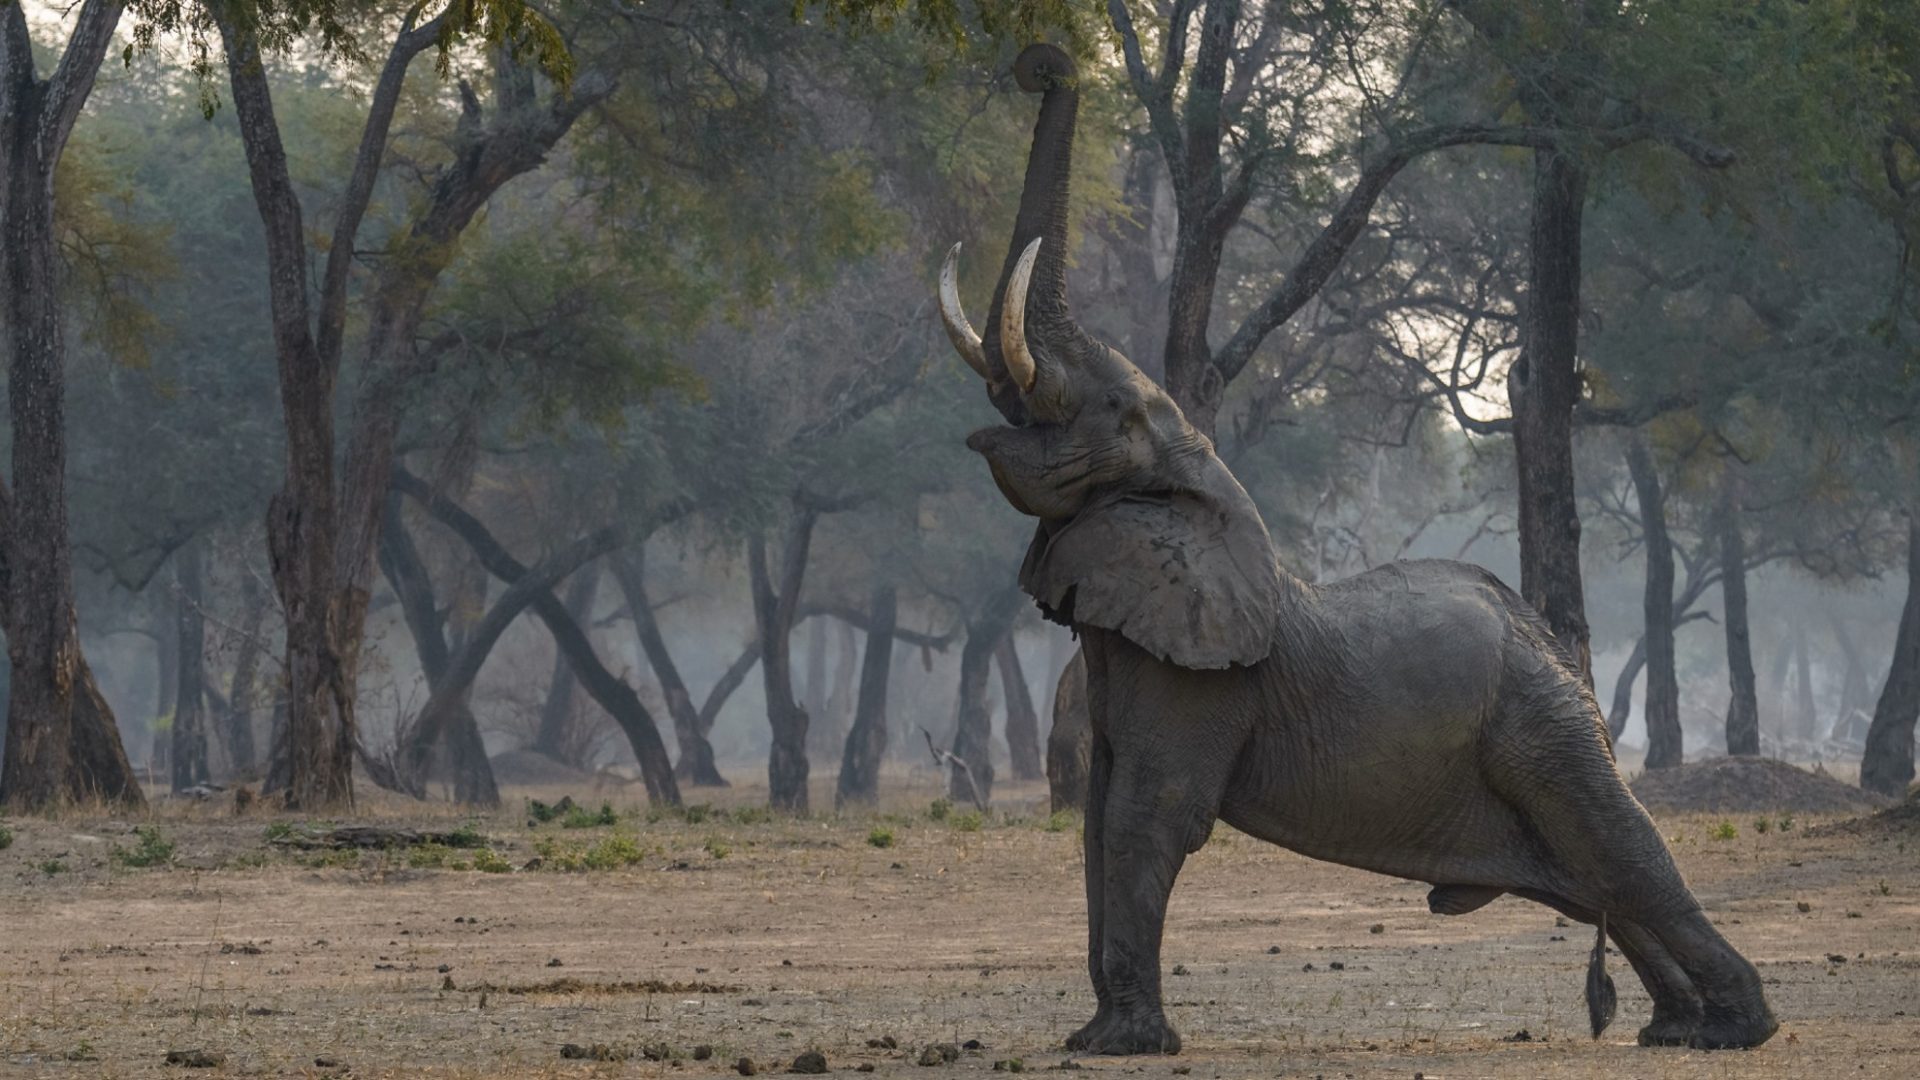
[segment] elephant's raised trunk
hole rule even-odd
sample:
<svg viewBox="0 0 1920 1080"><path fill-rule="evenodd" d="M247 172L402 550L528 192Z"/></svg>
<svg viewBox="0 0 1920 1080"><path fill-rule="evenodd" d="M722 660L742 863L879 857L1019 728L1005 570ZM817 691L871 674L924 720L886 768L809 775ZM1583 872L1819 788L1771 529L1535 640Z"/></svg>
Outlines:
<svg viewBox="0 0 1920 1080"><path fill-rule="evenodd" d="M1072 148L1078 108L1077 69L1069 54L1054 45L1038 44L1023 49L1014 66L1016 81L1023 90L1043 94L1026 171L1022 196L1011 240L988 315L983 344L989 368L999 373L1008 369L998 332L1007 302L1006 292L1022 253L1037 239L1043 241L1033 263L1025 311L1026 334L1044 366L1050 358L1056 362L1091 344L1071 317L1066 296L1066 264ZM1029 410L1045 413L1060 402L1056 393L1045 402L995 401L1005 415L1017 424L1026 420Z"/></svg>

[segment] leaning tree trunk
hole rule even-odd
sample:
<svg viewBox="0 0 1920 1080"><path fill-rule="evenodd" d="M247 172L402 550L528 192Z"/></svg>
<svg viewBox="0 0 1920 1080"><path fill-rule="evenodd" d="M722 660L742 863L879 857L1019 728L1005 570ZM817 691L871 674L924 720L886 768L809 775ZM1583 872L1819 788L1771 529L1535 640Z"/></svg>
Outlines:
<svg viewBox="0 0 1920 1080"><path fill-rule="evenodd" d="M637 542L631 549L613 554L611 564L633 620L636 635L665 699L680 752L674 771L677 780L692 786L725 787L729 784L717 769L713 749L707 735L712 721L704 721L665 642L645 586L643 545ZM742 668L731 684L736 687L746 672ZM718 699L722 700L732 691L730 686Z"/></svg>
<svg viewBox="0 0 1920 1080"><path fill-rule="evenodd" d="M113 0L89 0L83 6L60 62L47 79L38 78L24 5L10 4L0 11L0 275L9 358L7 387L11 425L12 491L0 484L0 610L11 668L4 766L0 766L0 806L29 812L94 797L135 807L145 801L109 708L97 688L81 650L74 607L70 537L65 496L66 462L64 321L55 220L55 174L70 133L92 88L123 7Z"/></svg>
<svg viewBox="0 0 1920 1080"><path fill-rule="evenodd" d="M808 714L795 699L792 674L790 641L817 511L803 507L798 509L784 545L777 593L768 562L764 537L757 533L749 542L748 558L757 627L763 651L760 660L772 739L769 758L770 803L774 809L803 813L807 812L809 764L807 754Z"/></svg>
<svg viewBox="0 0 1920 1080"><path fill-rule="evenodd" d="M1007 633L996 651L995 660L1000 672L1006 705L1005 737L1008 745L1012 773L1017 780L1037 780L1043 777L1037 713L1024 673L1015 642L1015 635Z"/></svg>
<svg viewBox="0 0 1920 1080"><path fill-rule="evenodd" d="M1646 645L1644 635L1637 639L1616 680L1612 706L1607 717L1609 736L1612 741L1617 742L1623 734L1630 719L1635 685L1639 676L1646 664Z"/></svg>
<svg viewBox="0 0 1920 1080"><path fill-rule="evenodd" d="M1576 365L1580 304L1581 232L1586 186L1585 169L1567 153L1547 148L1536 152L1529 245L1531 262L1522 323L1522 351L1509 378L1517 470L1522 595L1545 619L1579 672L1591 683L1591 659L1579 558L1581 529L1576 501L1571 419L1581 391Z"/></svg>
<svg viewBox="0 0 1920 1080"><path fill-rule="evenodd" d="M1726 651L1731 695L1725 722L1727 753L1731 756L1752 756L1760 753L1758 700L1751 645L1746 574L1746 551L1739 504L1732 477L1722 491L1715 524L1719 535Z"/></svg>
<svg viewBox="0 0 1920 1080"><path fill-rule="evenodd" d="M1057 683L1051 727L1048 739L1046 767L1053 811L1085 810L1093 741L1089 708L1085 649L1076 649Z"/></svg>
<svg viewBox="0 0 1920 1080"><path fill-rule="evenodd" d="M1674 557L1666 522L1664 498L1656 466L1642 436L1636 433L1630 441L1627 458L1640 509L1646 562L1646 578L1643 602L1644 639L1647 673L1646 710L1648 749L1645 764L1648 769L1671 767L1683 763L1683 735L1680 721L1673 620Z"/></svg>
<svg viewBox="0 0 1920 1080"><path fill-rule="evenodd" d="M1860 774L1862 788L1895 797L1904 796L1914 777L1915 734L1916 720L1920 718L1920 513L1909 512L1908 591L1896 636L1890 669L1868 730Z"/></svg>
<svg viewBox="0 0 1920 1080"><path fill-rule="evenodd" d="M984 608L969 622L961 657L956 728L951 755L958 763L951 768L949 795L955 802L965 799L983 806L990 802L994 773L991 757L991 715L987 695L992 659L1010 632L1019 597L1017 589L1005 589L988 600Z"/></svg>
<svg viewBox="0 0 1920 1080"><path fill-rule="evenodd" d="M876 587L871 602L854 719L845 743L836 792L836 809L852 804L871 805L878 801L878 772L888 741L886 708L897 614L897 589L890 584Z"/></svg>
<svg viewBox="0 0 1920 1080"><path fill-rule="evenodd" d="M175 557L176 597L176 692L171 741L171 790L176 793L209 782L207 726L204 707L205 691L205 642L203 549L200 541L192 541L179 550Z"/></svg>
<svg viewBox="0 0 1920 1080"><path fill-rule="evenodd" d="M556 649L555 661L532 750L549 758L575 766L585 764L578 757L578 743L574 731L577 719L575 693L577 682L567 658ZM584 626L590 619L600 574L600 563L594 562L580 569L569 580L564 602L569 617Z"/></svg>

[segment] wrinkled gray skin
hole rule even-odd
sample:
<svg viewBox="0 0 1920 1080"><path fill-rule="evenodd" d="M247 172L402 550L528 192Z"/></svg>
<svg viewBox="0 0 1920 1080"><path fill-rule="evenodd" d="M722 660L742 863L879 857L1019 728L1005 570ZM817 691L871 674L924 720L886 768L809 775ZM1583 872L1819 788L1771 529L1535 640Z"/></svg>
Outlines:
<svg viewBox="0 0 1920 1080"><path fill-rule="evenodd" d="M1678 872L1660 835L1617 773L1597 703L1539 617L1484 569L1446 561L1400 562L1324 588L1291 579L1276 564L1266 530L1248 496L1171 399L1118 353L1082 334L1067 312L1064 284L1065 194L1074 107L1072 62L1055 48L1034 46L1015 69L1023 88L1046 92L1002 292L1032 239L1040 239L1023 324L1001 330L1004 295L996 295L985 339L969 362L986 369L990 396L1011 423L970 436L1012 506L1040 520L1021 580L1049 616L1073 627L1084 641L1094 741L1085 833L1090 972L1099 1007L1066 1044L1093 1053L1176 1052L1180 1044L1161 1007L1160 946L1168 896L1186 855L1205 843L1215 820L1312 857L1432 884L1431 910L1462 915L1508 892L1542 902L1609 935L1647 987L1655 1006L1641 1043L1755 1047L1777 1029L1755 969L1716 932ZM1589 970L1589 1003L1596 1037L1614 1011L1599 942ZM1037 371L1030 391L1007 363L1022 339Z"/></svg>

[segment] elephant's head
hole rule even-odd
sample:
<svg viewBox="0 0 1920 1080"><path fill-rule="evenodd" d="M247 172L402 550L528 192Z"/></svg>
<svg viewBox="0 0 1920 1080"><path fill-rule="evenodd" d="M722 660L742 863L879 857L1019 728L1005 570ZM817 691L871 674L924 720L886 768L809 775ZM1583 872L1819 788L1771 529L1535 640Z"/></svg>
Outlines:
<svg viewBox="0 0 1920 1080"><path fill-rule="evenodd" d="M974 432L967 444L986 458L999 488L1016 510L1041 520L1022 572L1022 586L1058 621L1115 630L1148 650L1185 667L1214 668L1258 662L1270 650L1274 612L1286 583L1277 569L1264 525L1247 495L1174 401L1117 350L1092 338L1071 318L1065 284L1069 173L1077 100L1074 62L1056 46L1034 45L1021 52L1014 71L1022 89L1044 94L1013 238L988 315L986 340L973 329L961 307L955 275L959 244L950 251L940 277L940 307L945 327L961 357L986 380L990 399L1010 424Z"/></svg>

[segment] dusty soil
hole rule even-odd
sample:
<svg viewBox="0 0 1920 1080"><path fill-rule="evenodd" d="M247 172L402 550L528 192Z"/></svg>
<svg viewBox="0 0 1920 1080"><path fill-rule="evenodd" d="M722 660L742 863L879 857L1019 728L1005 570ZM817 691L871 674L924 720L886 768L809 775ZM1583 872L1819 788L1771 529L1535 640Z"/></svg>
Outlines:
<svg viewBox="0 0 1920 1080"><path fill-rule="evenodd" d="M1854 813L1885 807L1889 800L1825 773L1774 759L1755 757L1720 757L1641 773L1630 782L1635 795L1650 810L1738 813L1764 811Z"/></svg>
<svg viewBox="0 0 1920 1080"><path fill-rule="evenodd" d="M982 1074L1013 1058L1033 1072L1062 1064L1061 1038L1090 1015L1076 821L928 814L930 790L886 815L792 822L720 813L656 819L630 805L614 827L527 826L526 803L473 823L509 871L474 871L475 851L305 853L268 840L304 823L210 806L167 808L139 822L92 817L8 822L16 841L0 854L0 1075L33 1077L732 1075L741 1056L783 1074L803 1052L820 1051L830 1072L871 1065L882 1075ZM1551 911L1510 898L1463 918L1429 916L1421 886L1307 860L1222 828L1189 862L1176 890L1166 944L1168 1010L1188 1045L1179 1058L1080 1060L1088 1071L1174 1077L1914 1077L1920 1056L1920 841L1909 835L1809 836L1810 816L1786 830L1714 815L1660 819L1691 882L1726 934L1760 966L1783 1030L1759 1051L1711 1054L1631 1045L1648 1005L1623 961L1612 964L1622 992L1620 1020L1598 1043L1585 1037L1580 992L1587 930L1557 927ZM448 829L461 823L443 811L388 804L361 815L367 822ZM159 866L130 866L169 841L175 849ZM723 800L751 806L765 794L743 786ZM1040 792L1028 789L1002 802L1031 808ZM560 871L593 851L600 869ZM216 1066L166 1065L169 1051ZM144 845L134 825L159 827Z"/></svg>

